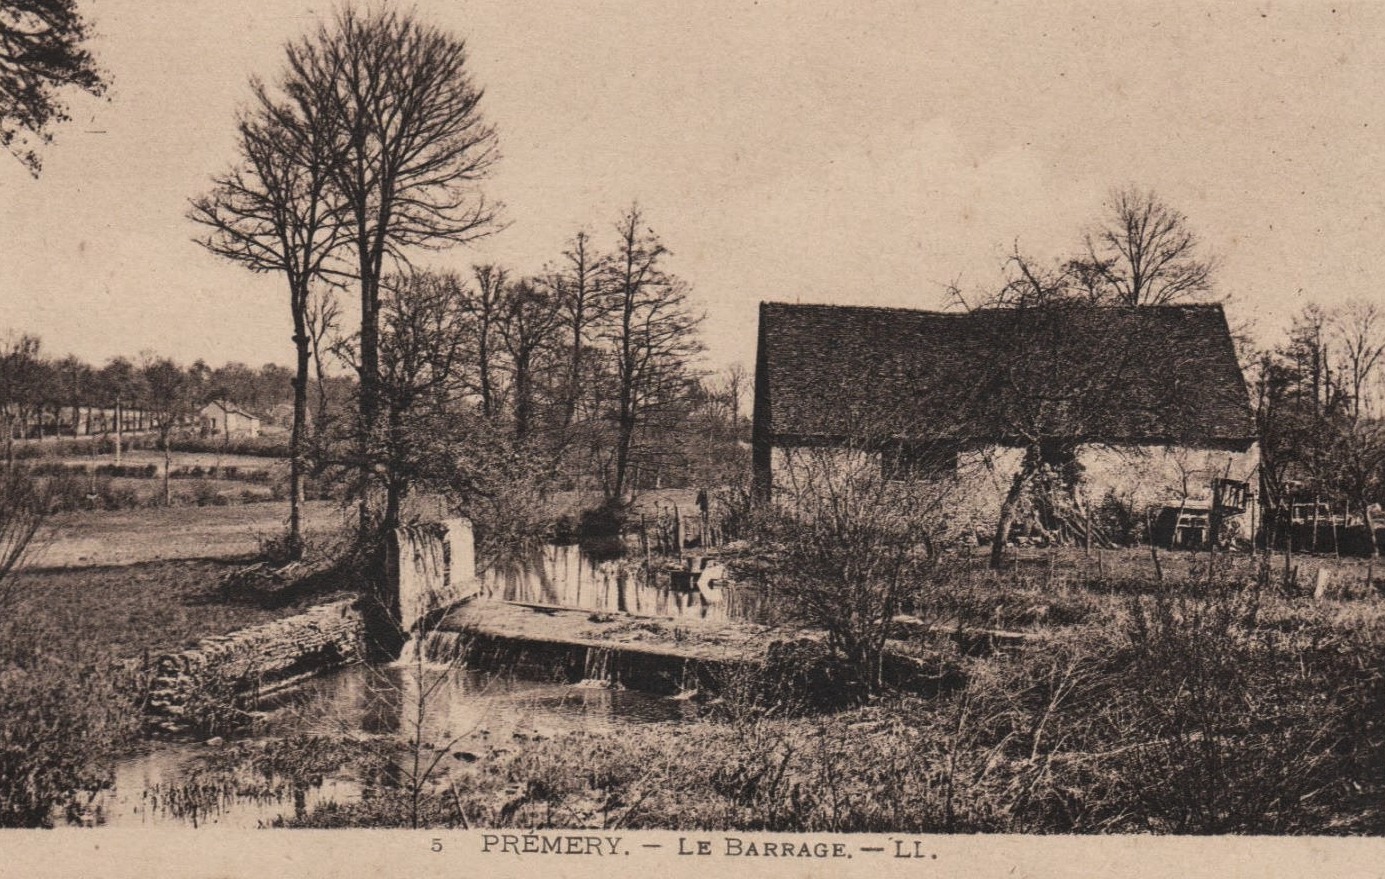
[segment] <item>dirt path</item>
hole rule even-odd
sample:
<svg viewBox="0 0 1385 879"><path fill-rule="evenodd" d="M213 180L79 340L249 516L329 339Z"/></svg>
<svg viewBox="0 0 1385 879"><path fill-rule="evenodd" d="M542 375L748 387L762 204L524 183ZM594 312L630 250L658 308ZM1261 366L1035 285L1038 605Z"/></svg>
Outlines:
<svg viewBox="0 0 1385 879"><path fill-rule="evenodd" d="M265 502L221 507L175 507L112 512L83 512L55 516L48 534L37 542L26 563L28 569L121 565L167 559L220 558L256 553L260 537L282 532L287 516L288 502ZM329 532L343 523L340 505L333 502L320 501L306 504L303 517L308 534Z"/></svg>

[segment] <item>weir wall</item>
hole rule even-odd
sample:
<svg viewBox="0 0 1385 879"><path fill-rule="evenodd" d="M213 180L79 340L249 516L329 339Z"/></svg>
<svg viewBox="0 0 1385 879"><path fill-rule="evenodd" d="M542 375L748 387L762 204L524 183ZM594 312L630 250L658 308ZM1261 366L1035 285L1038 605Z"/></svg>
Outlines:
<svg viewBox="0 0 1385 879"><path fill-rule="evenodd" d="M163 655L154 660L146 711L148 723L153 729L179 733L197 725L197 706L204 701L240 696L254 697L287 686L325 670L356 662L364 657L364 620L355 597L317 606L295 616L226 634L202 639L192 648Z"/></svg>

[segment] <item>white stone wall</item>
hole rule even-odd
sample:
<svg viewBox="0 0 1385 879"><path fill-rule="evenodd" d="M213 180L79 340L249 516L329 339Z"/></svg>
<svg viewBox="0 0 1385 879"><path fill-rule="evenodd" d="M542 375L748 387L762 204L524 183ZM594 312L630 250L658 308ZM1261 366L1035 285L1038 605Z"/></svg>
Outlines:
<svg viewBox="0 0 1385 879"><path fill-rule="evenodd" d="M480 583L476 575L474 536L471 522L463 518L454 518L435 523L401 527L395 533L395 585L398 590L399 623L403 631L411 632L433 612L452 606L479 593Z"/></svg>
<svg viewBox="0 0 1385 879"><path fill-rule="evenodd" d="M1210 501L1212 479L1227 478L1249 482L1253 494L1258 493L1259 446L1254 444L1244 451L1152 444L1089 444L1079 447L1076 458L1083 469L1078 491L1093 510L1109 495L1138 513L1187 498L1191 505ZM990 533L998 520L1001 503L1024 458L1023 448L992 445L959 453L955 480L950 487L936 486L934 490L947 490L948 531ZM812 489L815 481L822 482L833 468L841 475L863 467L879 467L879 456L857 451L775 447L772 452L773 497L782 502ZM1250 522L1259 518L1259 510L1238 518L1242 537L1250 537Z"/></svg>

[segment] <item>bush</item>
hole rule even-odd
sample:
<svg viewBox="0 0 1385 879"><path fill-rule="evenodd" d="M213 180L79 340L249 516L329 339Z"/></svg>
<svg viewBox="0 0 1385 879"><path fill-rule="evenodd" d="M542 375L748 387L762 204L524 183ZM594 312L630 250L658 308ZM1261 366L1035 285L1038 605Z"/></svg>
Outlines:
<svg viewBox="0 0 1385 879"><path fill-rule="evenodd" d="M843 456L812 449L799 452L786 466L789 500L758 518L756 539L772 562L766 581L771 594L781 600L794 622L826 632L828 648L856 670L856 676L870 691L882 688L884 646L895 617L908 606L921 613L932 605L931 595L940 584L932 541L943 496L923 485L886 478L872 455L862 448Z"/></svg>
<svg viewBox="0 0 1385 879"><path fill-rule="evenodd" d="M65 811L70 817L82 812L92 796L111 782L110 761L114 753L138 732L138 712L132 695L141 689L137 674L116 664L109 656L87 650L59 632L38 633L9 624L0 635L0 827L44 827L53 825L56 815Z"/></svg>
<svg viewBox="0 0 1385 879"><path fill-rule="evenodd" d="M91 508L108 511L135 509L141 507L141 498L135 488L128 485L117 483L112 479L106 478L96 480L95 491L89 497L91 504Z"/></svg>
<svg viewBox="0 0 1385 879"><path fill-rule="evenodd" d="M207 480L198 480L193 487L193 501L198 506L225 505L226 502L215 482Z"/></svg>
<svg viewBox="0 0 1385 879"><path fill-rule="evenodd" d="M228 439L217 437L189 436L173 437L169 445L173 451L240 455L273 458L284 458L288 456L288 435L277 436L241 437Z"/></svg>

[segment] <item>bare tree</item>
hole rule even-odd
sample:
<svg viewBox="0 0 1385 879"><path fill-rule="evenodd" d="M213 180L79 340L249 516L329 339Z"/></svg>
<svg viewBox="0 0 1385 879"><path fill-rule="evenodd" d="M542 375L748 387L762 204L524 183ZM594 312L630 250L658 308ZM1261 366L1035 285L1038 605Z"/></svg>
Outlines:
<svg viewBox="0 0 1385 879"><path fill-rule="evenodd" d="M500 347L498 339L505 298L508 288L508 271L491 263L473 267L473 274L477 284L477 291L467 300L473 323L475 336L474 350L477 370L477 391L480 397L483 416L490 420L498 415L500 407L499 376L500 368L498 358Z"/></svg>
<svg viewBox="0 0 1385 879"><path fill-rule="evenodd" d="M692 311L685 283L665 271L662 264L668 252L655 232L647 227L642 212L637 204L626 211L617 225L618 245L611 260L610 283L613 310L603 332L611 350L617 384L615 421L616 430L613 477L608 489L610 497L620 500L630 487L630 473L637 434L654 415L684 394L692 360L704 349L697 333L703 316Z"/></svg>
<svg viewBox="0 0 1385 879"><path fill-rule="evenodd" d="M1372 558L1378 557L1379 550L1376 538L1376 523L1372 510L1373 505L1385 498L1385 423L1377 419L1364 419L1345 418L1339 420L1329 434L1331 445L1327 458L1332 464L1325 487L1336 490L1350 504L1360 511L1368 540L1368 552Z"/></svg>
<svg viewBox="0 0 1385 879"><path fill-rule="evenodd" d="M362 443L370 442L380 411L380 340L381 280L389 263L407 265L406 251L412 247L441 248L474 240L497 229L496 207L484 198L478 187L498 157L495 133L479 112L482 90L472 82L464 41L407 13L384 5L366 13L347 7L313 35L288 46L289 90L301 90L321 103L321 112L334 118L342 134L342 160L336 165L335 184L344 201L361 303L361 324L357 343ZM370 520L367 492L362 490L361 515L363 530ZM370 482L366 454L361 463L363 481ZM382 525L389 529L399 524L386 518Z"/></svg>
<svg viewBox="0 0 1385 879"><path fill-rule="evenodd" d="M549 283L557 296L562 319L568 336L568 363L562 412L564 427L569 426L575 417L582 392L584 359L591 343L592 329L610 312L611 304L607 286L608 262L593 246L589 234L584 230L575 234L563 254L564 265L552 274Z"/></svg>
<svg viewBox="0 0 1385 879"><path fill-rule="evenodd" d="M329 403L328 384L324 359L333 337L339 327L341 308L334 289L325 285L313 285L310 290L306 308L304 324L310 345L316 379L318 401L314 427L314 436L320 441L324 436L329 415Z"/></svg>
<svg viewBox="0 0 1385 879"><path fill-rule="evenodd" d="M52 141L52 125L70 119L59 92L73 87L99 97L106 90L106 77L84 45L92 30L81 14L75 0L0 0L0 142L37 178L43 166L37 148Z"/></svg>
<svg viewBox="0 0 1385 879"><path fill-rule="evenodd" d="M1373 302L1358 300L1348 303L1335 310L1329 317L1329 334L1335 340L1341 365L1338 369L1339 380L1344 381L1350 397L1351 417L1360 421L1364 411L1371 412L1374 401L1370 397L1382 375L1382 367L1385 363L1385 313Z"/></svg>
<svg viewBox="0 0 1385 879"><path fill-rule="evenodd" d="M1015 251L1009 261L1009 279L996 294L981 304L990 312L981 324L990 366L975 376L971 390L952 404L978 432L1022 450L1022 457L1001 504L990 556L991 567L1000 568L1008 536L1023 499L1037 486L1047 494L1039 502L1052 510L1065 506L1054 493L1067 494L1073 504L1081 504L1073 488L1081 469L1076 454L1079 444L1095 441L1113 410L1144 418L1170 414L1191 403L1174 392L1177 384L1149 381L1150 364L1159 362L1161 370L1197 369L1196 354L1167 350L1160 340L1145 337L1133 327L1134 312L1126 306L1105 306L1093 302L1067 266L1049 268Z"/></svg>
<svg viewBox="0 0 1385 879"><path fill-rule="evenodd" d="M263 82L253 81L254 110L242 116L239 126L239 164L215 179L212 192L193 201L188 217L209 230L196 241L210 251L255 271L281 273L288 283L296 355L290 452L290 503L288 548L291 559L302 552L301 517L304 489L309 370L313 339L309 332L309 308L313 285L331 274L329 262L344 242L343 206L331 186L341 154L339 119L324 110L313 94L294 83L284 89L287 99L272 95Z"/></svg>
<svg viewBox="0 0 1385 879"><path fill-rule="evenodd" d="M1130 186L1112 191L1108 204L1109 213L1103 224L1086 236L1085 255L1069 264L1077 288L1089 298L1132 306L1175 304L1206 299L1211 295L1215 261L1201 253L1201 244L1182 213L1168 205L1153 192Z"/></svg>
<svg viewBox="0 0 1385 879"><path fill-rule="evenodd" d="M733 424L739 426L745 395L753 390L753 377L743 363L735 363L725 370L723 382L724 392L729 410L730 419Z"/></svg>
<svg viewBox="0 0 1385 879"><path fill-rule="evenodd" d="M508 356L513 384L514 437L517 443L523 443L528 437L533 425L535 402L535 385L545 357L552 350L560 319L560 301L550 291L527 278L515 284L509 292L501 315L500 338Z"/></svg>

